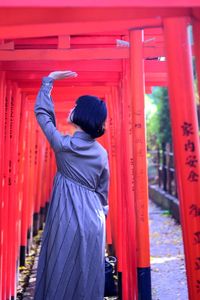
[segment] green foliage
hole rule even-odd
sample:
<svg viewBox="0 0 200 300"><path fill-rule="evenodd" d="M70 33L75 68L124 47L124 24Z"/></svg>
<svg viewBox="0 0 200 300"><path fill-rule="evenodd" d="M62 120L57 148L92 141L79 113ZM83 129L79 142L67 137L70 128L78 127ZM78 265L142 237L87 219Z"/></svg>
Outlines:
<svg viewBox="0 0 200 300"><path fill-rule="evenodd" d="M172 143L170 115L169 108L168 94L167 88L161 87L154 87L151 95L146 95L146 114L147 136L147 143L148 149L153 150L157 149L157 145L161 146L163 142L164 143ZM197 78L195 61L194 57L192 62L193 66L194 88L195 102L199 106L200 100L198 90ZM199 116L198 114L199 122L199 128L200 126L200 108L199 111Z"/></svg>
<svg viewBox="0 0 200 300"><path fill-rule="evenodd" d="M166 143L171 143L171 126L169 108L168 97L167 88L155 87L152 92L151 96L146 96L146 114L147 136L147 144L149 149L155 149L159 143L160 146L163 142Z"/></svg>

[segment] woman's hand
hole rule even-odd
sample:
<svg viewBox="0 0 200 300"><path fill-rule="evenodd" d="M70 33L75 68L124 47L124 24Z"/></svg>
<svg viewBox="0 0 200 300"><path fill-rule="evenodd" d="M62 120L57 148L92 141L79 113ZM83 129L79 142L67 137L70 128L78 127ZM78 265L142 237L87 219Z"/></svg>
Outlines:
<svg viewBox="0 0 200 300"><path fill-rule="evenodd" d="M58 80L68 78L73 78L78 76L79 75L75 72L69 71L56 71L52 72L47 76L53 78L54 80Z"/></svg>

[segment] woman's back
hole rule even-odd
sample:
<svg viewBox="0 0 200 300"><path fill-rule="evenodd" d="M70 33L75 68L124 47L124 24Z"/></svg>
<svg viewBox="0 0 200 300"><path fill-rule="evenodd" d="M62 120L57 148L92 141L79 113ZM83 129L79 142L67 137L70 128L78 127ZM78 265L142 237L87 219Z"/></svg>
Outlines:
<svg viewBox="0 0 200 300"><path fill-rule="evenodd" d="M103 147L96 141L83 131L76 131L73 136L66 135L63 139L63 146L62 150L56 153L56 159L58 171L63 175L81 184L93 189L98 189L99 180L104 168L106 167L107 159L107 153Z"/></svg>
<svg viewBox="0 0 200 300"><path fill-rule="evenodd" d="M38 94L35 106L35 113L38 121L51 146L55 153L57 168L57 172L54 179L53 188L42 238L42 243L39 258L34 299L35 300L103 300L104 292L105 268L104 263L105 241L105 214L107 214L108 206L107 200L109 172L107 152L97 141L84 131L76 131L73 136L68 135L64 136L56 129L53 103L50 94L52 86L52 80L46 76L43 80L43 84Z"/></svg>

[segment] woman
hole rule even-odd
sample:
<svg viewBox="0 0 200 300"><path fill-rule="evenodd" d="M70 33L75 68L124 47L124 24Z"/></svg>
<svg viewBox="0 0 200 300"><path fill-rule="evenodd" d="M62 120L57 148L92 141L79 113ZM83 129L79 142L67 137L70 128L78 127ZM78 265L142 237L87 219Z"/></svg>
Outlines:
<svg viewBox="0 0 200 300"><path fill-rule="evenodd" d="M104 295L104 283L105 225L105 216L108 210L107 198L109 181L109 172L107 151L94 139L104 134L107 111L105 102L94 96L83 96L77 99L75 106L69 114L68 119L76 128L74 135L61 135L56 128L53 102L50 94L54 80L78 76L75 72L67 71L51 72L48 77L43 77L42 84L35 103L35 113L37 120L55 153L57 167L50 204L42 237L42 241L38 264L35 293L34 300L102 300Z"/></svg>

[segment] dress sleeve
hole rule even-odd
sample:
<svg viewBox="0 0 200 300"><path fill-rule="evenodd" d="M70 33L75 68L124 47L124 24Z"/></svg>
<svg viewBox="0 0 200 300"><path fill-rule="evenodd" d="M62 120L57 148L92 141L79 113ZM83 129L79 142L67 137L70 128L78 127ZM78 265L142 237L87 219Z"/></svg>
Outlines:
<svg viewBox="0 0 200 300"><path fill-rule="evenodd" d="M101 203L102 203L104 214L107 215L108 213L109 208L108 201L108 195L110 175L109 168L108 158L105 165L105 166L101 174L99 184L97 188L96 189L96 193L99 195Z"/></svg>
<svg viewBox="0 0 200 300"><path fill-rule="evenodd" d="M50 77L43 77L41 87L37 95L34 110L36 118L40 126L51 146L56 153L62 149L62 136L60 132L56 129L56 123L55 118L54 107L51 95L51 91L53 87L53 85L54 79Z"/></svg>

